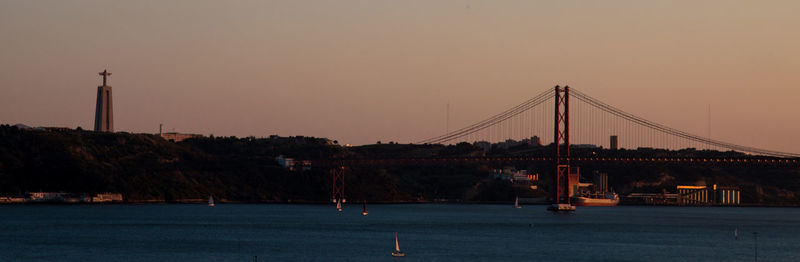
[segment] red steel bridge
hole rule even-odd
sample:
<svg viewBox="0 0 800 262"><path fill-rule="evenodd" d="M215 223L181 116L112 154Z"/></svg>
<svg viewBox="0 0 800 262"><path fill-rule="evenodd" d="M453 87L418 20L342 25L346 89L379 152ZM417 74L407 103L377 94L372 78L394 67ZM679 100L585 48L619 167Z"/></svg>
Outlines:
<svg viewBox="0 0 800 262"><path fill-rule="evenodd" d="M332 200L337 201L344 198L344 175L348 166L427 165L486 164L515 164L550 163L555 170L553 199L555 206L571 204L567 194L569 186L568 177L571 167L582 164L637 165L761 165L800 168L800 154L765 149L725 142L672 128L621 110L567 86L555 86L514 107L471 125L442 135L419 141L418 144L452 144L463 142L488 144L495 143L513 143L519 141L531 144L550 145L551 151L548 155L520 155L496 157L442 157L390 159L358 159L344 158L315 161L315 165L331 167L333 181ZM618 155L614 156L602 156L591 154L570 154L578 148L591 148L597 145L613 149L711 150L729 152L726 157L685 157L668 155L647 157ZM552 140L548 139L546 134L552 134Z"/></svg>

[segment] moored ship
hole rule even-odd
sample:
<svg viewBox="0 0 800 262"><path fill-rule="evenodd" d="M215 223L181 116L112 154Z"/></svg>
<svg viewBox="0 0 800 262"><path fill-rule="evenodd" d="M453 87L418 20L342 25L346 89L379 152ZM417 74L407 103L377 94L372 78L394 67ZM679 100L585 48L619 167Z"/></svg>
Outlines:
<svg viewBox="0 0 800 262"><path fill-rule="evenodd" d="M586 195L582 196L572 196L571 201L572 205L577 206L617 206L619 202L619 196L615 193L609 192L601 195L599 194Z"/></svg>

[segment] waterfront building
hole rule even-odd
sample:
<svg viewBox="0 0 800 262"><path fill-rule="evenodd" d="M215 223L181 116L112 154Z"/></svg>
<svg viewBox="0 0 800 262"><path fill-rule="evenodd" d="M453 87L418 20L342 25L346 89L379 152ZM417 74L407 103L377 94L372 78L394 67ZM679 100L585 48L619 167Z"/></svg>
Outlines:
<svg viewBox="0 0 800 262"><path fill-rule="evenodd" d="M122 202L123 198L122 194L118 193L99 193L92 197L90 202L96 203L113 202Z"/></svg>
<svg viewBox="0 0 800 262"><path fill-rule="evenodd" d="M660 193L631 193L621 199L625 204L653 205L675 205L679 203L679 194L675 194L664 192Z"/></svg>
<svg viewBox="0 0 800 262"><path fill-rule="evenodd" d="M21 203L25 201L25 199L20 197L10 197L6 196L4 197L0 197L0 203Z"/></svg>
<svg viewBox="0 0 800 262"><path fill-rule="evenodd" d="M709 204L708 191L705 186L684 186L680 185L676 187L680 197L679 200L679 204L684 205L705 205Z"/></svg>
<svg viewBox="0 0 800 262"><path fill-rule="evenodd" d="M720 205L740 205L740 191L738 187L720 186L714 185L714 189L716 192L716 203Z"/></svg>
<svg viewBox="0 0 800 262"><path fill-rule="evenodd" d="M70 194L61 192L30 192L28 198L30 201L37 202L60 202L64 201L69 198Z"/></svg>
<svg viewBox="0 0 800 262"><path fill-rule="evenodd" d="M740 191L738 187L726 186L717 186L715 183L712 187L702 186L689 186L681 185L677 186L678 196L679 196L678 203L681 205L740 205Z"/></svg>

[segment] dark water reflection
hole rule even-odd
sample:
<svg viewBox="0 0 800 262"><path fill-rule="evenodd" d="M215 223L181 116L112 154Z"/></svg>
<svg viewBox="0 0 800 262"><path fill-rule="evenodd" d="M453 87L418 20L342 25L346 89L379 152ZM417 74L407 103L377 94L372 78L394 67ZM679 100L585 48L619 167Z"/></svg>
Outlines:
<svg viewBox="0 0 800 262"><path fill-rule="evenodd" d="M585 207L572 214L553 214L545 211L545 206L527 206L515 210L510 205L441 205L437 204L369 205L369 216L360 216L360 205L346 205L343 213L337 213L333 205L223 204L213 207L197 204L170 205L109 205L101 206L79 205L12 205L0 206L0 261L252 261L257 254L259 261L395 261L390 255L395 231L399 233L401 249L408 255L402 261L753 261L753 232L759 232L759 261L800 261L800 208L630 207ZM734 228L739 230L739 240L734 239Z"/></svg>

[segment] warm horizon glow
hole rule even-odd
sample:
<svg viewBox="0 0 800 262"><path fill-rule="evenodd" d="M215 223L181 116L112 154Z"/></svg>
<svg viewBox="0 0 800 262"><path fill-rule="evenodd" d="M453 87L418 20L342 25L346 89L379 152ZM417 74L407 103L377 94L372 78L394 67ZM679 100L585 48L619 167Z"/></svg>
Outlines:
<svg viewBox="0 0 800 262"><path fill-rule="evenodd" d="M711 106L712 138L738 144L800 154L800 123L796 119L800 89L800 15L800 1L703 1L681 2L619 1L577 2L531 1L184 1L0 1L0 124L93 128L96 88L102 81L97 74L107 68L112 74L108 84L114 87L114 123L116 131L156 133L161 122L167 131L231 136L303 135L329 138L356 145L379 141L414 142L445 133L446 104L450 105L450 131L468 125L516 105L557 84L570 86L625 111L693 134L704 135L708 130L708 110Z"/></svg>

